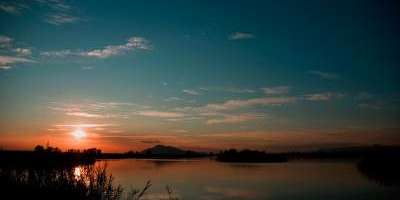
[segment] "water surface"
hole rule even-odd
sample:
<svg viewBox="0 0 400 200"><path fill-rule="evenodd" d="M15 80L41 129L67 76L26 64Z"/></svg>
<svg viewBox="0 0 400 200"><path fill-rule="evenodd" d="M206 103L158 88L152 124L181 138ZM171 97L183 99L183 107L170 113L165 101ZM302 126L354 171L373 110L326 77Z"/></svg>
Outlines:
<svg viewBox="0 0 400 200"><path fill-rule="evenodd" d="M114 160L100 161L99 163L107 162L108 168L115 178L115 181L125 188L142 188L147 181L151 179L152 185L149 191L148 198L157 198L165 196L165 186L170 185L180 199L223 199L302 199L306 200L319 199L327 200L332 199L358 199L362 200L377 199L398 199L400 188L396 186L389 187L380 185L370 180L358 171L354 162L346 161L297 161L285 163L264 163L260 164L226 163L217 162L209 159L193 160L146 160L127 159L123 160Z"/></svg>

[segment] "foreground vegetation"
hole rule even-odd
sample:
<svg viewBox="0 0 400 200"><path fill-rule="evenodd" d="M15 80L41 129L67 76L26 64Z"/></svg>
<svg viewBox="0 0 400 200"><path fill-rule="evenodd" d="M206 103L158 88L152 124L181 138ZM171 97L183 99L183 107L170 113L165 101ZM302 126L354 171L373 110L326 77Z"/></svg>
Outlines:
<svg viewBox="0 0 400 200"><path fill-rule="evenodd" d="M386 186L400 186L400 151L389 151L385 152L376 152L369 155L363 158L357 163L357 167L359 171L371 180L379 184Z"/></svg>
<svg viewBox="0 0 400 200"><path fill-rule="evenodd" d="M92 149L81 152L65 152L63 153L56 148L48 147L47 148L37 147L34 152L0 152L0 179L1 197L5 199L58 199L95 200L137 200L144 199L146 193L151 186L151 182L147 182L142 190L132 189L126 191L119 185L115 184L113 176L107 172L106 165L99 166L94 165L95 157L99 152ZM167 200L176 200L171 189L167 186Z"/></svg>

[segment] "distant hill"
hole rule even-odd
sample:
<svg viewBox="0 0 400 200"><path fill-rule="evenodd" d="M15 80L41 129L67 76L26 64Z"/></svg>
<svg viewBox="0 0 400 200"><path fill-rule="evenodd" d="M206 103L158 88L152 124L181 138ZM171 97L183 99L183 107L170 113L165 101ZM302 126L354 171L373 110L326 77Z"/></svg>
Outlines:
<svg viewBox="0 0 400 200"><path fill-rule="evenodd" d="M140 158L149 159L164 159L162 158L169 159L176 159L197 158L209 156L209 154L203 152L199 152L187 150L183 150L176 147L164 145L156 145L152 147L144 150L140 152L135 152L131 151L124 153L103 153L97 157L99 158L97 159L118 159L131 158L135 158L142 159Z"/></svg>
<svg viewBox="0 0 400 200"><path fill-rule="evenodd" d="M187 154L188 151L182 150L178 148L171 146L161 145L157 145L147 149L141 152L144 154L159 155L167 156L165 155L172 156L179 156Z"/></svg>

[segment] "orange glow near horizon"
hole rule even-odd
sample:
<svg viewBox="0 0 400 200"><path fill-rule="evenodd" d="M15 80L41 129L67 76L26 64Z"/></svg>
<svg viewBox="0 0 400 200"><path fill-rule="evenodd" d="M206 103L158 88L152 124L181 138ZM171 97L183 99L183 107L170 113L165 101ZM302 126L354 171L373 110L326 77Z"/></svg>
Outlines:
<svg viewBox="0 0 400 200"><path fill-rule="evenodd" d="M386 144L398 144L398 140L399 136L394 132L385 131L384 133L377 131L335 131L333 135L332 132L296 130L275 132L235 132L208 134L202 134L182 135L175 133L168 133L163 134L146 132L142 133L113 133L108 130L96 130L97 126L91 125L73 124L75 125L65 125L60 129L49 130L45 132L18 133L2 134L4 136L0 142L0 149L10 149L31 150L37 145L44 145L49 144L50 146L57 147L65 151L69 149L81 149L96 148L100 149L104 152L113 152L140 151L155 145L159 144L175 146L184 149L200 151L218 151L223 149L232 148L242 149L244 148L264 150L280 152L283 151L306 150L325 147L348 145L341 142L346 140L348 144L359 145L369 145L377 143ZM363 134L362 138L358 137Z"/></svg>

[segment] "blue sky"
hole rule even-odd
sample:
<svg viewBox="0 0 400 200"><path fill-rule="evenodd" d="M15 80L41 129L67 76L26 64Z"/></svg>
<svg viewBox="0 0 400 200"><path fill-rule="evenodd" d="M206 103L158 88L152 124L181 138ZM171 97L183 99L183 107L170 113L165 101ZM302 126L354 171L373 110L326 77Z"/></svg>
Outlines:
<svg viewBox="0 0 400 200"><path fill-rule="evenodd" d="M394 1L279 1L101 1L80 1L39 0L35 1L0 1L0 136L5 139L0 144L6 148L29 148L36 143L52 142L65 148L98 145L106 149L118 151L137 148L158 143L166 143L193 149L215 149L228 147L270 149L300 148L381 143L394 143L398 141L399 119L399 23L398 4ZM77 129L85 129L88 137L77 146L70 134ZM56 138L71 138L71 143L60 142Z"/></svg>

